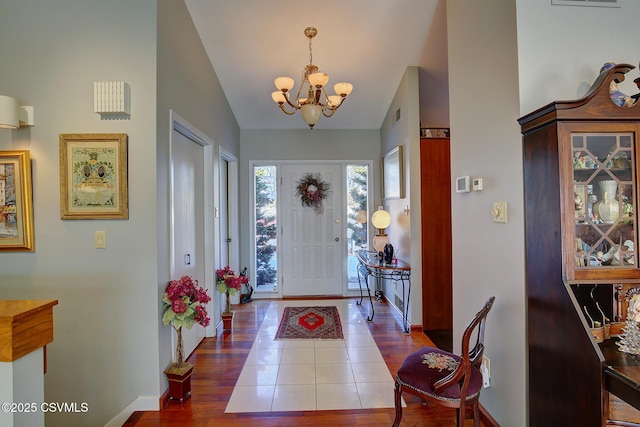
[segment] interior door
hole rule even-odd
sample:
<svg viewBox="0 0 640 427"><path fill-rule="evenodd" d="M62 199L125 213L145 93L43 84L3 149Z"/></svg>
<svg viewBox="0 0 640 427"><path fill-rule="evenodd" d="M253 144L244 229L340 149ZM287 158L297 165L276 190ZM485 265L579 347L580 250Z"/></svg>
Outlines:
<svg viewBox="0 0 640 427"><path fill-rule="evenodd" d="M228 219L229 217L229 205L228 201L229 193L228 183L229 179L228 172L228 162L224 159L220 159L220 241L220 249L221 247L220 262L221 266L229 265L229 249L230 244L229 223Z"/></svg>
<svg viewBox="0 0 640 427"><path fill-rule="evenodd" d="M219 213L220 217L220 266L223 267L230 264L230 253L231 235L229 231L229 162L221 158L219 163L220 165L220 209ZM220 306L220 314L226 309L226 298L222 297L219 302ZM231 304L239 304L239 293L230 296L230 300Z"/></svg>
<svg viewBox="0 0 640 427"><path fill-rule="evenodd" d="M184 275L189 275L198 280L201 286L205 284L204 263L204 255L204 147L174 130L172 140L173 211L173 239L174 269L172 278L176 279ZM197 324L190 330L183 329L183 338L186 357L191 353L205 336L205 328Z"/></svg>
<svg viewBox="0 0 640 427"><path fill-rule="evenodd" d="M282 165L281 217L282 247L282 284L283 296L342 295L344 287L344 257L343 197L342 165L323 165L299 164L299 165ZM316 210L312 207L304 206L298 196L297 187L306 174L311 174L329 185L328 195L322 202L322 210Z"/></svg>

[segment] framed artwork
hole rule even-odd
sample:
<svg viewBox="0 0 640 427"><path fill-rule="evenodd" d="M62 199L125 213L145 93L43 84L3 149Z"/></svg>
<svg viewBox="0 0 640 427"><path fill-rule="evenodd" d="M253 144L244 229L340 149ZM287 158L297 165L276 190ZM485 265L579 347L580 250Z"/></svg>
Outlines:
<svg viewBox="0 0 640 427"><path fill-rule="evenodd" d="M96 219L128 219L127 143L127 134L60 134L59 141L60 165L60 201L61 219L75 220Z"/></svg>
<svg viewBox="0 0 640 427"><path fill-rule="evenodd" d="M403 178L404 174L403 167L403 146L398 146L384 155L382 159L383 177L383 198L387 199L404 198L404 193Z"/></svg>
<svg viewBox="0 0 640 427"><path fill-rule="evenodd" d="M0 151L0 251L34 251L34 237L31 164L29 151Z"/></svg>

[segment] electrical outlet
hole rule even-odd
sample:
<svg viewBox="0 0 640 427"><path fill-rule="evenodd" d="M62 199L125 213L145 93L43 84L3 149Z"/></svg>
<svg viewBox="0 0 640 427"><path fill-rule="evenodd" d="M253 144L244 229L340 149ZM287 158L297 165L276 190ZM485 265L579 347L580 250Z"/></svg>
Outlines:
<svg viewBox="0 0 640 427"><path fill-rule="evenodd" d="M483 384L483 388L487 388L490 387L490 361L488 357L484 356L483 355L482 362L480 368L481 374L482 372Z"/></svg>

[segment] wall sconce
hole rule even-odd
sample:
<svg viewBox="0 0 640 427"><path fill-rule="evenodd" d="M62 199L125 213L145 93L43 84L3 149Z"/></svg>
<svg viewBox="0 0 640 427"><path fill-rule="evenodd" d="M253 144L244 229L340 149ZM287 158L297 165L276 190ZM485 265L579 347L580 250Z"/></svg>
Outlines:
<svg viewBox="0 0 640 427"><path fill-rule="evenodd" d="M380 207L374 212L371 218L371 221L373 225L378 231L373 240L373 245L375 249L378 253L383 252L385 245L390 242L388 236L385 232L385 229L390 226L391 221L391 217L389 213Z"/></svg>
<svg viewBox="0 0 640 427"><path fill-rule="evenodd" d="M34 110L33 106L20 106L17 99L9 96L0 95L0 128L9 129L18 129L19 127L34 126Z"/></svg>

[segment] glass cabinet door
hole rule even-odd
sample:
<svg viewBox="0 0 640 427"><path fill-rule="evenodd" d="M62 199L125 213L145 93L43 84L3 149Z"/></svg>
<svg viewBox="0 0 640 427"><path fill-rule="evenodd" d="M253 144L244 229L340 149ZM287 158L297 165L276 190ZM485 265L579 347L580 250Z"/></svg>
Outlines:
<svg viewBox="0 0 640 427"><path fill-rule="evenodd" d="M635 220L636 198L635 143L634 133L571 133L574 201L575 239L575 270L637 268L637 261L634 255L636 237Z"/></svg>

